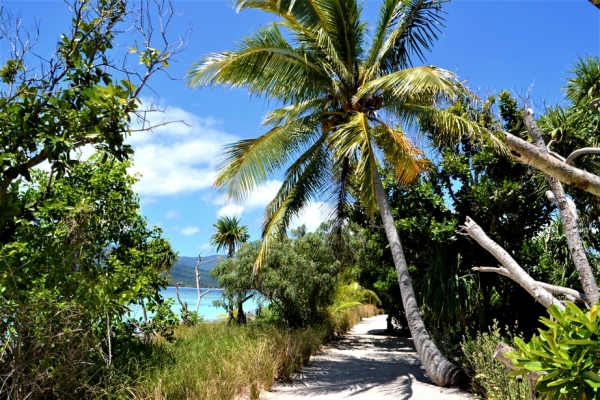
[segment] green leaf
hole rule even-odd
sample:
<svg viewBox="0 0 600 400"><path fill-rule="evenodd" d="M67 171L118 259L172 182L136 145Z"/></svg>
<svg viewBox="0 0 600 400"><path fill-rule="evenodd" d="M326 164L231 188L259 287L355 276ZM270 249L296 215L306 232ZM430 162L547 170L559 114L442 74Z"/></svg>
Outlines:
<svg viewBox="0 0 600 400"><path fill-rule="evenodd" d="M542 363L537 361L533 361L525 364L525 369L529 370L530 371L542 371L546 369Z"/></svg>

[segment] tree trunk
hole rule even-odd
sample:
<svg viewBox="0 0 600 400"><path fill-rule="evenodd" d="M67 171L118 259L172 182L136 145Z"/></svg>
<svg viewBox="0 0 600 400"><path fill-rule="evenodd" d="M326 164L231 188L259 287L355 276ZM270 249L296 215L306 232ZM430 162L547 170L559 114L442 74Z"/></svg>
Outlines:
<svg viewBox="0 0 600 400"><path fill-rule="evenodd" d="M575 209L570 206L566 196L562 185L558 179L546 173L547 181L554 196L559 209L566 237L568 248L578 273L579 278L584 292L591 305L597 303L600 297L600 293L590 265L580 236L578 222ZM548 150L535 121L533 111L529 108L525 113L523 118L534 145L543 153L548 154ZM600 177L589 174L597 180L600 181Z"/></svg>
<svg viewBox="0 0 600 400"><path fill-rule="evenodd" d="M243 301L239 300L241 301L238 301L237 313L237 317L236 322L238 325L245 324L247 323L246 317L243 308Z"/></svg>
<svg viewBox="0 0 600 400"><path fill-rule="evenodd" d="M463 385L469 380L462 369L452 363L440 352L431 339L422 320L409 273L403 250L395 225L386 193L382 185L378 171L374 169L373 174L374 184L376 197L387 238L391 249L400 287L402 299L410 331L420 359L429 377L439 386L448 387L455 387Z"/></svg>
<svg viewBox="0 0 600 400"><path fill-rule="evenodd" d="M589 0L592 4L598 8L600 8L600 0Z"/></svg>
<svg viewBox="0 0 600 400"><path fill-rule="evenodd" d="M195 268L196 277L197 293L197 301L195 311L197 315L198 312L201 299L202 298L200 285L201 275L199 271L199 268L202 263L202 260L201 255L199 255L197 264Z"/></svg>
<svg viewBox="0 0 600 400"><path fill-rule="evenodd" d="M600 197L600 177L570 165L548 153L547 149L543 149L525 141L513 135L506 133L507 146L510 151L511 155L524 164L530 165L547 175L557 179L562 182L569 184Z"/></svg>
<svg viewBox="0 0 600 400"><path fill-rule="evenodd" d="M234 242L230 242L229 245L229 249L227 258L232 258L235 252L235 244Z"/></svg>

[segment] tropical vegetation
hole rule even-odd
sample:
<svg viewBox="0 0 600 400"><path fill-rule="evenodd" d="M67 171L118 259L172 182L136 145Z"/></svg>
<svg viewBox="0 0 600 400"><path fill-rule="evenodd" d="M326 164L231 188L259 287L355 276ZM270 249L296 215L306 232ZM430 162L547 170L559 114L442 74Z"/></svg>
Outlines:
<svg viewBox="0 0 600 400"><path fill-rule="evenodd" d="M461 378L461 370L449 362L430 340L420 314L402 247L378 170L381 159L390 165L398 182L409 183L426 167L425 155L406 136L413 129L423 129L434 135L436 141L456 142L462 138L476 139L500 147L500 143L491 132L472 120L440 106L468 93L453 73L433 66L414 66L414 58L424 61L424 52L431 50L441 23L441 1L383 1L376 26L371 32L361 18L362 6L355 0L342 1L332 0L312 3L264 0L244 0L237 3L238 9L259 9L282 19L243 39L236 50L208 55L191 67L187 80L192 87L223 86L243 87L252 94L281 102L282 107L269 112L264 119L264 124L273 127L262 136L237 142L226 147L215 185L226 198L240 201L275 173L284 171L285 177L280 190L265 210L261 250L256 261L256 271L263 269L273 239L285 232L290 222L310 201L326 198L333 202L332 216L342 226L349 197L348 189L350 179L357 181L357 193L369 217L379 208L386 234L391 247L409 327L424 365L430 377L441 386L458 384Z"/></svg>
<svg viewBox="0 0 600 400"><path fill-rule="evenodd" d="M600 59L594 55L578 58L566 82L564 103L547 107L539 117L507 91L480 99L451 72L423 63L444 25L441 0L383 0L375 24L368 25L358 0L239 0L236 8L269 12L275 21L245 38L231 51L209 54L193 65L186 76L191 87L233 86L268 100L275 108L264 117L267 133L225 146L214 185L227 200L242 201L269 179L282 179L282 186L265 210L261 240L252 242L240 216L221 216L214 224L211 246L228 254L209 272L224 294L216 303L227 310L229 321L207 322L184 306L180 316L172 311L173 300L160 295L169 282L200 287L201 258L186 269L171 271L179 257L160 228L148 226L133 188L139 177L127 174L133 163L132 150L125 141L138 117L149 127L140 94L156 72L165 69L185 39L168 43L169 23L175 15L166 2L132 10L124 0L84 0L71 2L72 21L50 58L41 58L21 36L5 34L22 26L8 14L2 14L0 28L9 52L0 72L0 399L111 398L257 398L278 380L287 380L324 343L346 332L362 318L386 312L389 335L411 335L427 373L438 385L467 387L483 399L597 399L600 386L598 320L600 253L600 171L598 143L600 91ZM328 220L312 233L294 221L313 200L330 204ZM138 66L130 67L116 45L123 31L138 32L127 50ZM260 306L247 315L243 305L252 297ZM93 155L83 156L81 148L93 149Z"/></svg>

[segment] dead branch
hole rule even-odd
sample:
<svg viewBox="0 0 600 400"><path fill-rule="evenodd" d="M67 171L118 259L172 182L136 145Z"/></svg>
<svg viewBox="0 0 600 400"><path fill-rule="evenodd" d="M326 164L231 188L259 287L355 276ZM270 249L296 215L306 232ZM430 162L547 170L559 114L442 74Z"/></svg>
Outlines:
<svg viewBox="0 0 600 400"><path fill-rule="evenodd" d="M522 163L532 166L546 174L557 179L562 182L569 184L600 197L600 177L588 172L568 164L560 160L532 144L521 139L509 133L505 133L507 146L512 156Z"/></svg>
<svg viewBox="0 0 600 400"><path fill-rule="evenodd" d="M584 306L589 307L589 305L585 294L574 289L553 285L546 283L538 281L534 281L536 285L540 286L549 292L555 295L561 295L566 296L568 300L579 304ZM473 267L472 270L479 272L488 272L500 274L513 280L515 280L508 270L503 267Z"/></svg>
<svg viewBox="0 0 600 400"><path fill-rule="evenodd" d="M515 369L514 365L511 359L505 356L506 353L511 352L515 352L515 350L504 342L500 342L497 346L494 353L493 357L502 363L506 366L507 372L511 371ZM535 400L537 397L534 390L535 385L541 376L541 375L535 372L529 372L527 374L529 389L529 395L531 400ZM518 380L522 380L522 375L516 379Z"/></svg>
<svg viewBox="0 0 600 400"><path fill-rule="evenodd" d="M576 158L582 155L587 154L600 154L600 148L586 147L588 148L582 148L575 151L570 154L567 158L565 162L570 165L571 165Z"/></svg>
<svg viewBox="0 0 600 400"><path fill-rule="evenodd" d="M546 307L548 307L553 304L563 311L565 306L548 291L537 283L504 249L486 235L482 228L468 216L462 228L485 249L493 255L509 273L511 278L521 286L537 300Z"/></svg>

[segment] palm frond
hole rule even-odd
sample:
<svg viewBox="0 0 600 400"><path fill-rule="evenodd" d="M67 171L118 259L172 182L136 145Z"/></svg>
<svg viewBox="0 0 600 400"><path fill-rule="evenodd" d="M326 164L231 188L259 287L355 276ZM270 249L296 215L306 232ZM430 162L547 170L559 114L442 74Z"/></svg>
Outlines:
<svg viewBox="0 0 600 400"><path fill-rule="evenodd" d="M267 27L261 29L255 34L244 38L235 51L230 51L210 54L198 62L193 63L192 67L187 74L188 85L192 87L207 87L218 86L245 87L250 93L279 100L285 103L294 103L320 96L324 92L328 91L331 81L328 76L319 65L319 61L315 59L301 48L293 48L284 38L276 24L271 24Z"/></svg>
<svg viewBox="0 0 600 400"><path fill-rule="evenodd" d="M405 130L411 127L415 129L430 133L436 142L451 144L455 144L464 139L490 146L503 155L507 152L503 139L476 122L460 115L457 115L447 110L420 104L403 103L394 108L395 113L402 119Z"/></svg>
<svg viewBox="0 0 600 400"><path fill-rule="evenodd" d="M322 17L317 3L313 0L300 1L294 0L239 0L235 3L237 11L239 12L245 9L255 9L265 11L276 15L282 18L287 22L300 29L307 27L312 29L320 25Z"/></svg>
<svg viewBox="0 0 600 400"><path fill-rule="evenodd" d="M334 220L334 225L331 229L331 232L335 233L339 233L347 217L346 206L348 205L350 196L348 189L348 185L352 170L351 160L350 157L345 157L339 164L338 168L332 171L332 181L330 185L331 187L327 195L325 196L326 202L332 204L331 211L328 216L327 220Z"/></svg>
<svg viewBox="0 0 600 400"><path fill-rule="evenodd" d="M420 173L424 171L429 163L424 157L424 153L413 144L406 136L404 132L392 128L381 121L377 121L381 124L374 129L375 141L383 152L386 161L393 166L396 179L400 184L410 184Z"/></svg>
<svg viewBox="0 0 600 400"><path fill-rule="evenodd" d="M338 0L280 0L247 0L238 2L238 10L249 8L258 9L272 13L280 17L285 21L281 24L288 28L298 43L311 50L316 59L323 61L321 68L331 75L336 75L341 80L348 75L347 60L340 48L339 27L336 23L337 22L327 10L330 6L331 1ZM352 2L354 0L343 0Z"/></svg>
<svg viewBox="0 0 600 400"><path fill-rule="evenodd" d="M331 135L328 141L328 145L333 149L334 169L339 169L342 163L346 158L358 160L355 170L355 175L360 182L360 193L361 199L369 214L373 215L376 209L376 203L374 187L373 174L378 165L372 142L371 130L367 115L361 112L358 112L353 114L348 122L339 126L337 130Z"/></svg>
<svg viewBox="0 0 600 400"><path fill-rule="evenodd" d="M266 126L272 125L276 126L286 124L303 116L308 113L321 113L325 110L329 109L333 106L333 102L327 98L314 98L273 110L268 112L263 119L262 124Z"/></svg>
<svg viewBox="0 0 600 400"><path fill-rule="evenodd" d="M432 66L422 66L396 71L372 80L361 87L356 95L356 100L381 92L386 100L390 97L395 97L390 101L406 101L407 98L422 96L424 95L431 98L441 94L447 97L454 97L464 92L464 88L457 79L455 74L446 70Z"/></svg>
<svg viewBox="0 0 600 400"><path fill-rule="evenodd" d="M441 15L442 9L440 0L413 0L393 2L388 0L383 6L389 8L381 13L376 32L374 43L366 65L365 76L369 80L375 76L388 73L412 66L411 56L416 55L421 62L425 61L424 51L430 51L432 44L436 40L444 19ZM393 9L391 19L389 14L392 7Z"/></svg>
<svg viewBox="0 0 600 400"><path fill-rule="evenodd" d="M318 3L323 14L322 21L322 29L319 31L321 39L321 43L331 50L329 51L335 54L340 61L337 67L341 68L341 78L347 82L352 82L355 76L355 68L358 66L357 61L362 53L362 49L364 30L364 25L360 20L361 9L356 0L320 0Z"/></svg>
<svg viewBox="0 0 600 400"><path fill-rule="evenodd" d="M326 134L319 139L292 164L288 169L283 183L275 197L266 207L263 222L262 234L263 240L254 268L255 273L260 272L265 264L266 257L273 239L286 230L291 220L307 205L310 200L319 196L328 177L329 163L328 155L325 145Z"/></svg>
<svg viewBox="0 0 600 400"><path fill-rule="evenodd" d="M237 202L243 201L249 193L267 180L269 174L279 170L288 164L316 139L317 126L320 122L318 116L310 115L292 121L284 125L276 127L258 138L242 140L226 146L223 151L223 160L217 167L218 174L214 184L222 195Z"/></svg>

